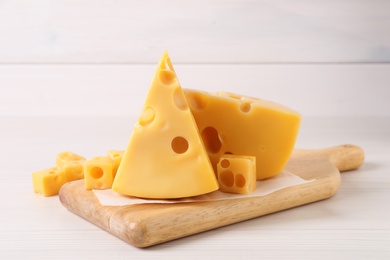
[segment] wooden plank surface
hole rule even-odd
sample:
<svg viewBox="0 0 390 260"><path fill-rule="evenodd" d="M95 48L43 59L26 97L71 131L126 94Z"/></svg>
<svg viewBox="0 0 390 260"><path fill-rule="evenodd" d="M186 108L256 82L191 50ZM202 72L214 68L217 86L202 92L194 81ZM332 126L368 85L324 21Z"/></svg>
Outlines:
<svg viewBox="0 0 390 260"><path fill-rule="evenodd" d="M352 170L357 168L364 162L364 152L360 147L352 145L344 145L320 150L296 150L285 169L307 180L315 180L308 183L283 189L262 197L239 199L223 201L184 203L169 205L156 204L125 206L102 206L92 192L85 189L82 181L71 182L63 186L60 192L60 199L63 205L71 211L127 242L138 247L146 247L227 225L309 203L328 198L335 194L340 184L340 171Z"/></svg>

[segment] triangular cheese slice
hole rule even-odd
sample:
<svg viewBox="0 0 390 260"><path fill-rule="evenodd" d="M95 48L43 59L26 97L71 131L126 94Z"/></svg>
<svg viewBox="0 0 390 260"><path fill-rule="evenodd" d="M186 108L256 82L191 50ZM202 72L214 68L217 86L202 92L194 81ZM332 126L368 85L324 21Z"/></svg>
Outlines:
<svg viewBox="0 0 390 260"><path fill-rule="evenodd" d="M127 195L148 198L179 198L200 195L214 191L219 188L211 163L183 91L179 83L167 52L165 52L160 61L145 102L143 110L134 128L128 145L116 175L112 188L116 192Z"/></svg>

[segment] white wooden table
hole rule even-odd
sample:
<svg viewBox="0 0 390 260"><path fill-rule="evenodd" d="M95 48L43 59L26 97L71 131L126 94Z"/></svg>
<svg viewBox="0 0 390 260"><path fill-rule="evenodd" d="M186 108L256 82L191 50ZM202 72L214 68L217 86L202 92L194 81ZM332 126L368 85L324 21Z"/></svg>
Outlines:
<svg viewBox="0 0 390 260"><path fill-rule="evenodd" d="M57 151L72 150L88 157L105 153L110 148L124 149L134 119L106 117L65 118L47 117L4 117L0 119L1 131L0 137L2 165L0 199L2 209L0 215L0 255L2 259L28 259L43 258L47 259L70 258L143 258L158 257L169 259L181 257L198 258L230 257L290 259L388 259L390 255L390 205L388 201L390 197L390 120L381 118L304 118L297 146L304 148L320 148L345 143L359 144L366 152L366 162L359 170L342 173L342 184L335 196L326 200L195 235L145 249L135 248L68 211L60 203L57 196L47 198L34 194L32 189L31 172L52 165Z"/></svg>

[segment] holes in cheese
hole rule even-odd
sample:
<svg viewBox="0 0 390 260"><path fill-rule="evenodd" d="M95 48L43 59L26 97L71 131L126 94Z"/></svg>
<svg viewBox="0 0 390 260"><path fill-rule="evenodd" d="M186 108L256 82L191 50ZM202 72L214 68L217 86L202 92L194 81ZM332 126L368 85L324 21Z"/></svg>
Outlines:
<svg viewBox="0 0 390 260"><path fill-rule="evenodd" d="M221 157L217 167L218 180L220 185L220 190L224 192L236 193L243 194L248 194L256 189L256 158L253 156L224 155L223 155Z"/></svg>
<svg viewBox="0 0 390 260"><path fill-rule="evenodd" d="M146 126L153 122L155 115L155 113L152 107L145 107L140 116L138 120L138 123L142 126Z"/></svg>
<svg viewBox="0 0 390 260"><path fill-rule="evenodd" d="M120 150L109 150L107 153L107 155L110 159L114 161L114 164L113 175L115 179L116 174L123 157L124 151Z"/></svg>
<svg viewBox="0 0 390 260"><path fill-rule="evenodd" d="M45 196L50 196L57 195L62 185L68 182L85 178L84 177L84 165L86 161L84 157L68 151L59 153L56 157L56 166L39 172L34 172L32 175L34 192L39 193ZM113 164L112 173L112 178L103 178L105 169L98 166L89 170L90 178L93 178L97 180L91 185L102 188L111 187L112 181L121 162L124 151L120 150L109 150L107 153L107 160L111 160L110 164Z"/></svg>
<svg viewBox="0 0 390 260"><path fill-rule="evenodd" d="M66 152L62 152L57 155L56 160L56 166L64 171L65 179L67 182L82 179L84 178L83 167L84 164L86 159L83 157L77 154L67 151Z"/></svg>
<svg viewBox="0 0 390 260"><path fill-rule="evenodd" d="M249 102L244 102L240 104L240 108L242 112L246 113L250 111L251 109L251 103Z"/></svg>
<svg viewBox="0 0 390 260"><path fill-rule="evenodd" d="M85 187L87 189L107 189L111 188L114 179L115 173L115 161L111 159L107 156L99 156L101 157L96 157L90 160L86 161L84 165Z"/></svg>
<svg viewBox="0 0 390 260"><path fill-rule="evenodd" d="M205 146L208 152L212 154L215 154L219 152L221 148L222 144L218 133L216 129L212 127L205 127L201 133L201 136L203 140Z"/></svg>
<svg viewBox="0 0 390 260"><path fill-rule="evenodd" d="M225 95L231 98L241 100L243 99L243 97L237 94L231 93L225 93Z"/></svg>
<svg viewBox="0 0 390 260"><path fill-rule="evenodd" d="M56 163L57 167L62 168L66 167L67 164L71 162L75 163L78 162L83 163L85 160L85 158L77 154L67 151L66 151L58 154L56 158Z"/></svg>
<svg viewBox="0 0 390 260"><path fill-rule="evenodd" d="M160 75L159 73L160 81L165 85L169 85L173 84L176 78L174 72L173 72L169 70L163 70L165 69L161 70Z"/></svg>
<svg viewBox="0 0 390 260"><path fill-rule="evenodd" d="M126 195L148 198L177 198L201 195L218 189L218 183L207 153L204 146L194 119L182 89L177 78L169 57L165 51L160 61L145 101L144 108L153 108L154 112L152 123L144 124L150 121L143 118L150 118L142 114L134 128L116 175L112 188L116 192Z"/></svg>
<svg viewBox="0 0 390 260"><path fill-rule="evenodd" d="M92 169L91 167L89 174L92 178L96 179L100 179L103 176L104 172L102 168L98 167L93 167Z"/></svg>
<svg viewBox="0 0 390 260"><path fill-rule="evenodd" d="M189 146L188 141L184 138L180 136L174 138L171 143L172 149L175 153L181 154L186 152L187 151Z"/></svg>
<svg viewBox="0 0 390 260"><path fill-rule="evenodd" d="M83 170L83 165L85 161L85 158L72 152L67 151L59 153L56 157L56 167L49 168L42 171L32 173L32 177L34 192L41 194L45 196L50 196L57 195L62 185L68 182L81 179L84 177Z"/></svg>
<svg viewBox="0 0 390 260"><path fill-rule="evenodd" d="M263 179L277 175L285 166L293 150L298 132L300 123L300 114L286 107L273 102L226 92L212 93L188 89L184 89L191 111L202 134L203 141L207 149L212 164L215 171L217 170L217 164L221 156L226 153L238 154L248 154L256 157L257 173L257 179Z"/></svg>
<svg viewBox="0 0 390 260"><path fill-rule="evenodd" d="M228 168L230 164L230 161L228 159L225 159L221 160L221 167L226 168Z"/></svg>
<svg viewBox="0 0 390 260"><path fill-rule="evenodd" d="M243 188L246 184L246 180L244 175L239 173L235 175L235 186L239 188Z"/></svg>
<svg viewBox="0 0 390 260"><path fill-rule="evenodd" d="M228 170L225 170L220 172L218 178L222 186L229 187L229 188L233 186L234 184L234 176L233 172L232 172ZM221 185L220 188L221 190Z"/></svg>

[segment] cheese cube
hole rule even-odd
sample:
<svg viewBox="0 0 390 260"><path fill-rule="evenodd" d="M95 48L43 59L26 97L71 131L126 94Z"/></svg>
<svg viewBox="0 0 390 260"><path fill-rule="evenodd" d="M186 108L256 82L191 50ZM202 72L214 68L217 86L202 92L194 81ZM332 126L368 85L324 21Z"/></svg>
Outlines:
<svg viewBox="0 0 390 260"><path fill-rule="evenodd" d="M68 152L63 152L58 154L56 158L56 166L60 169L62 169L65 173L65 180L68 182L81 179L84 179L83 166L85 162L85 158L81 156L71 152L67 151Z"/></svg>
<svg viewBox="0 0 390 260"><path fill-rule="evenodd" d="M251 155L256 157L257 177L258 180L263 179L277 175L285 166L293 150L298 132L300 123L300 114L282 105L270 101L223 92L215 93L186 89L185 93L193 115L195 119L215 171L218 162L221 155L228 153L240 155Z"/></svg>
<svg viewBox="0 0 390 260"><path fill-rule="evenodd" d="M52 168L46 169L42 171L32 173L33 187L35 193L41 194L44 196L49 196L58 195L59 191L62 186L66 181L65 178L65 174L63 170L56 168L58 167L54 167Z"/></svg>
<svg viewBox="0 0 390 260"><path fill-rule="evenodd" d="M256 158L253 156L224 155L222 155L219 162L217 166L218 179L221 191L225 192L243 194L248 194L256 189Z"/></svg>
<svg viewBox="0 0 390 260"><path fill-rule="evenodd" d="M85 162L85 158L79 155L72 152L66 151L58 154L56 158L56 164L58 168L65 168L69 162Z"/></svg>
<svg viewBox="0 0 390 260"><path fill-rule="evenodd" d="M110 189L112 185L114 179L115 161L111 160L108 156L102 156L100 157L96 157L90 160L87 160L84 165L84 169L85 189Z"/></svg>
<svg viewBox="0 0 390 260"><path fill-rule="evenodd" d="M113 173L114 171L114 179L117 172L119 166L122 160L124 152L123 150L110 150L107 152L107 156L112 160L115 162L114 168Z"/></svg>

